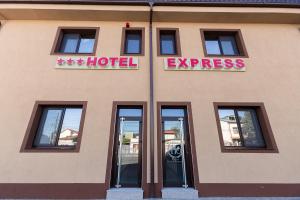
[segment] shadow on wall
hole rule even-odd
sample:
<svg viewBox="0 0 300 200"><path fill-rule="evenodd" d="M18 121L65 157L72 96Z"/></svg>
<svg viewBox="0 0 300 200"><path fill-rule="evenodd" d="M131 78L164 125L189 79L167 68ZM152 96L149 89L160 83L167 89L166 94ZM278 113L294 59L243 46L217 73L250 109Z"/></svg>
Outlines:
<svg viewBox="0 0 300 200"><path fill-rule="evenodd" d="M4 20L0 20L0 31L6 23L8 21ZM1 17L1 13L0 15Z"/></svg>

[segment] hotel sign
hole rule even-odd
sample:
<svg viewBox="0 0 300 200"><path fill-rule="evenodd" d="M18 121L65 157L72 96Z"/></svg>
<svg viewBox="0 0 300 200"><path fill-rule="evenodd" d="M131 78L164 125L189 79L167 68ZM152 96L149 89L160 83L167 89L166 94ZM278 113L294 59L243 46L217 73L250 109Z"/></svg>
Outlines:
<svg viewBox="0 0 300 200"><path fill-rule="evenodd" d="M134 70L139 69L138 60L138 58L132 57L96 57L92 56L82 57L70 57L66 56L68 57L59 57L56 61L56 63L55 68L60 69L82 69L109 70Z"/></svg>
<svg viewBox="0 0 300 200"><path fill-rule="evenodd" d="M168 58L164 58L164 68L165 70L186 71L235 71L237 72L246 71L246 66L244 60L239 58L238 59L224 58L211 58L213 59L205 58L185 58L181 57L177 58L172 57Z"/></svg>

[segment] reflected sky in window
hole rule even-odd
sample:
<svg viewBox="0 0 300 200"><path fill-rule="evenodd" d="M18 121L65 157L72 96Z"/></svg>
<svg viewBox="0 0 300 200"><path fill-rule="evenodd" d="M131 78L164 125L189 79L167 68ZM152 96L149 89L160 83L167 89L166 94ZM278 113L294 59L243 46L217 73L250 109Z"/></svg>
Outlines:
<svg viewBox="0 0 300 200"><path fill-rule="evenodd" d="M221 53L221 51L219 45L218 40L209 40L205 41L205 42L207 54L216 55L220 55Z"/></svg>
<svg viewBox="0 0 300 200"><path fill-rule="evenodd" d="M119 110L119 116L122 117L120 116L127 117L125 116L130 117L141 117L142 115L142 109L136 109L126 108L122 108L120 109Z"/></svg>
<svg viewBox="0 0 300 200"><path fill-rule="evenodd" d="M160 36L161 44L161 54L176 54L176 52L175 35L173 34L163 34Z"/></svg>
<svg viewBox="0 0 300 200"><path fill-rule="evenodd" d="M166 108L162 109L162 116L165 117L184 117L185 113L184 114L184 109L175 109L169 108Z"/></svg>
<svg viewBox="0 0 300 200"><path fill-rule="evenodd" d="M82 38L81 37L80 42L78 53L92 53L93 51L95 39L87 38Z"/></svg>
<svg viewBox="0 0 300 200"><path fill-rule="evenodd" d="M128 33L127 32L126 37L125 53L132 54L139 54L140 52L141 39L141 35L137 33Z"/></svg>
<svg viewBox="0 0 300 200"><path fill-rule="evenodd" d="M65 110L64 118L61 130L64 131L66 129L71 129L75 131L79 131L80 122L81 118L82 110L81 108L69 108Z"/></svg>

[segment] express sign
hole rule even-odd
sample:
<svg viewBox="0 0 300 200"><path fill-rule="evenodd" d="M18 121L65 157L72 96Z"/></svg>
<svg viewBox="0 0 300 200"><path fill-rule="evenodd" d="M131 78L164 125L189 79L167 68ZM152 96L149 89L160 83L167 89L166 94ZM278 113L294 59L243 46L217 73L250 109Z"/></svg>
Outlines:
<svg viewBox="0 0 300 200"><path fill-rule="evenodd" d="M165 58L164 63L164 69L167 70L172 70L193 71L245 71L246 67L245 63L243 59L217 58L208 59L206 58L201 59L195 58L177 58L171 57L169 58Z"/></svg>
<svg viewBox="0 0 300 200"><path fill-rule="evenodd" d="M198 58L170 57L164 59L164 69L167 70L193 71L246 71L246 66L244 60L239 58L235 59L227 58L210 58L212 59L204 58L200 59ZM56 68L61 69L110 69L130 70L139 69L138 58L134 57L97 57L89 56L87 57L59 57L56 62Z"/></svg>
<svg viewBox="0 0 300 200"><path fill-rule="evenodd" d="M111 69L130 70L139 68L138 61L138 59L133 57L94 57L90 56L88 57L59 57L56 62L56 66L55 67L59 69Z"/></svg>

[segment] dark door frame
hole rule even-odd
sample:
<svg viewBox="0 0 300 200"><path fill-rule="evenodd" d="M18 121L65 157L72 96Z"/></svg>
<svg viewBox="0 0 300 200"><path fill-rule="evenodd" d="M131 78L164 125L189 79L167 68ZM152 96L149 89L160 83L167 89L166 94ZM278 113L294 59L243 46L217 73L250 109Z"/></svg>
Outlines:
<svg viewBox="0 0 300 200"><path fill-rule="evenodd" d="M115 144L114 136L115 136L117 117L117 112L118 106L141 106L143 110L143 114L142 119L143 121L141 130L142 132L142 138L141 147L142 145L141 162L142 171L141 178L141 187L144 191L144 195L148 190L147 183L147 102L141 101L114 101L113 103L110 130L109 142L108 146L107 161L106 173L105 182L105 188L107 191L110 187L111 179L111 175L113 159L113 152Z"/></svg>
<svg viewBox="0 0 300 200"><path fill-rule="evenodd" d="M193 125L191 102L157 102L157 167L157 171L158 185L156 193L161 195L161 191L163 187L163 175L162 154L162 131L161 133L162 128L161 124L162 118L161 113L161 109L163 106L170 107L184 107L186 108L187 116L187 125L188 131L190 135L190 142L191 153L192 173L194 185L194 188L198 190L199 192L199 181L198 170L197 159L195 141Z"/></svg>

